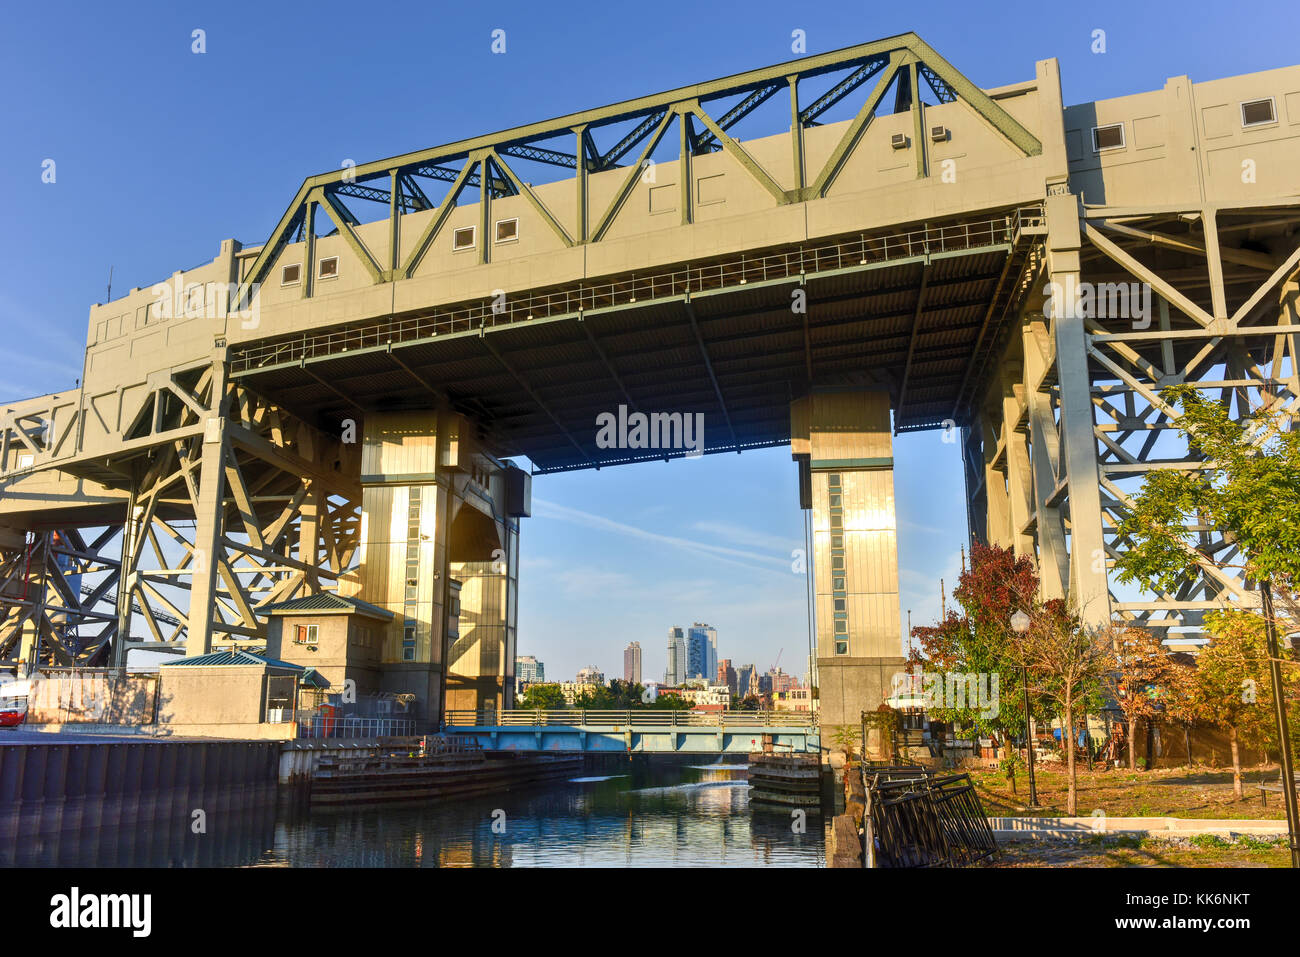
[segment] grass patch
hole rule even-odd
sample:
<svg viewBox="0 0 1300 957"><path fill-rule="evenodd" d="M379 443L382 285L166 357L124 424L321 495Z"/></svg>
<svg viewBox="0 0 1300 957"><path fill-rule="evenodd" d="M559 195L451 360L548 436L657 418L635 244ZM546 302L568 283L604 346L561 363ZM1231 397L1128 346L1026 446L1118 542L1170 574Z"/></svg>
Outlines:
<svg viewBox="0 0 1300 957"><path fill-rule="evenodd" d="M1243 771L1243 796L1240 801L1233 796L1231 771L1205 768L1174 768L1138 772L1103 768L1100 764L1090 771L1083 767L1078 769L1078 814L1086 817L1096 809L1112 817L1176 817L1200 819L1284 819L1283 803L1277 794L1265 806L1257 784L1277 781L1277 768L1254 768ZM1027 777L1023 774L1017 776L1017 793L1012 794L1002 770L979 770L970 772L987 814L994 816L1062 816L1066 815L1067 777L1065 770L1048 764L1035 767L1039 810L1026 810L1028 799Z"/></svg>

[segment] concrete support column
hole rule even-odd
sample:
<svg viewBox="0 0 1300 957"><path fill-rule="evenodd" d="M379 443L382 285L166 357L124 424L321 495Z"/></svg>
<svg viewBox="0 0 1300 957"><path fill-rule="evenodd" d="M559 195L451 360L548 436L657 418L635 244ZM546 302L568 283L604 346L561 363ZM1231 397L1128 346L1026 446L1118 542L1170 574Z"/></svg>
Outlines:
<svg viewBox="0 0 1300 957"><path fill-rule="evenodd" d="M1060 459L1059 439L1051 405L1050 384L1055 348L1042 316L1030 316L1023 328L1024 368L1030 437L1033 450L1031 465L1033 496L1032 500L1037 540L1038 573L1042 598L1064 598L1069 579L1069 564L1064 523L1056 493Z"/></svg>
<svg viewBox="0 0 1300 957"><path fill-rule="evenodd" d="M1047 197L1048 263L1054 290L1065 290L1067 294L1054 297L1052 325L1056 350L1056 368L1059 394L1061 462L1068 489L1070 521L1070 562L1069 599L1086 624L1096 627L1108 623L1110 616L1093 406L1091 399L1084 317L1078 314L1074 295L1069 292L1078 288L1080 236L1077 199L1069 194Z"/></svg>
<svg viewBox="0 0 1300 957"><path fill-rule="evenodd" d="M1033 556L1033 538L1024 532L1033 511L1032 490L1032 474L1027 431L1020 426L1021 400L1024 391L1019 381L1020 373L1004 372L1002 410L1005 447L1005 460L1009 514L1009 539L1017 556Z"/></svg>
<svg viewBox="0 0 1300 957"><path fill-rule="evenodd" d="M791 404L792 454L808 472L813 523L813 560L817 629L816 633L821 721L823 727L858 726L861 711L876 709L892 692L893 676L905 669L901 650L896 529L889 394L883 392L815 393Z"/></svg>
<svg viewBox="0 0 1300 957"><path fill-rule="evenodd" d="M364 422L361 472L362 502L360 557L360 586L357 597L393 613L382 643L380 688L359 688L360 693L383 691L415 694L422 719L435 720L441 715L443 646L445 635L444 597L447 578L446 545L448 510L446 491L440 484L440 456L448 441L435 410L367 415Z"/></svg>

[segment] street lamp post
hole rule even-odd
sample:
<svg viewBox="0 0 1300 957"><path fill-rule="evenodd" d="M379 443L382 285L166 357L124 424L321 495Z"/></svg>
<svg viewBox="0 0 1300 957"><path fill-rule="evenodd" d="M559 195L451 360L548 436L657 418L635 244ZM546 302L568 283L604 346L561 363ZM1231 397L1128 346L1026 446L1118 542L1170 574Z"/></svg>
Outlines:
<svg viewBox="0 0 1300 957"><path fill-rule="evenodd" d="M1022 665L1022 678L1024 698L1025 728L1028 774L1030 794L1029 807L1034 808L1038 807L1034 769L1034 751L1031 728L1031 718L1027 667ZM1024 635L1030 627L1031 619L1023 610L1018 610L1011 616L1010 624L1013 631L1019 635Z"/></svg>

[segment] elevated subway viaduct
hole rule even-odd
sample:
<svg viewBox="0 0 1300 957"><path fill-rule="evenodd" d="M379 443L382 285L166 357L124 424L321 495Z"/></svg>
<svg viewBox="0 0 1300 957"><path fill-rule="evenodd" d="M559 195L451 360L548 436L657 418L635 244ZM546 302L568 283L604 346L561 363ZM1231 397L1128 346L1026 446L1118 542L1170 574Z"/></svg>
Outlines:
<svg viewBox="0 0 1300 957"><path fill-rule="evenodd" d="M1117 511L1148 470L1193 465L1157 390L1184 380L1221 392L1238 414L1264 404L1294 412L1300 162L1300 66L1194 84L1182 76L1151 92L1065 107L1056 60L1041 60L1015 85L983 91L913 33L305 179L263 246L224 241L214 261L91 310L82 387L0 406L0 651L9 663L122 664L129 649L183 647L190 655L264 639L271 606L329 589L381 609L366 679L374 689L414 693L426 715L512 705L520 520L528 514L530 476L509 460L527 456L536 474L682 455L683 449L601 448L595 417L617 410L703 414L708 453L790 444L815 532L816 636L823 723L847 723L882 700L901 658L891 435L919 429L954 429L954 463L964 472L971 535L1035 557L1047 595L1069 595L1091 623L1119 615L1160 628L1196 626L1205 609L1257 601L1248 584L1204 560L1232 549L1209 528L1180 588L1135 602L1113 594L1106 570L1126 544L1114 535ZM1046 290L1106 289L1096 309Z"/></svg>

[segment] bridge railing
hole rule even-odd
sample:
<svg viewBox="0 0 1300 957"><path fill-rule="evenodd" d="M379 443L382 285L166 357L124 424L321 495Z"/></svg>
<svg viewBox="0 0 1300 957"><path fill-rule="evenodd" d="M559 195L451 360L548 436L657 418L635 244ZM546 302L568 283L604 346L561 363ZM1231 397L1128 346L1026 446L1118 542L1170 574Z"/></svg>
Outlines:
<svg viewBox="0 0 1300 957"><path fill-rule="evenodd" d="M806 728L817 725L816 715L805 712L763 711L733 711L713 712L650 710L599 710L570 709L566 710L519 710L485 711L453 710L446 713L447 727L569 727L582 726L652 728L716 728L739 727Z"/></svg>
<svg viewBox="0 0 1300 957"><path fill-rule="evenodd" d="M791 279L811 274L927 255L1013 243L1026 228L1042 225L1042 205L1017 208L977 221L930 225L894 234L865 235L828 244L789 247L658 273L650 270L625 279L512 295L503 303L490 299L445 306L425 315L390 319L356 327L302 334L292 339L257 343L237 350L231 358L231 370L237 372L363 348L382 348L441 335L622 305L650 302L697 292L742 286L748 283Z"/></svg>

